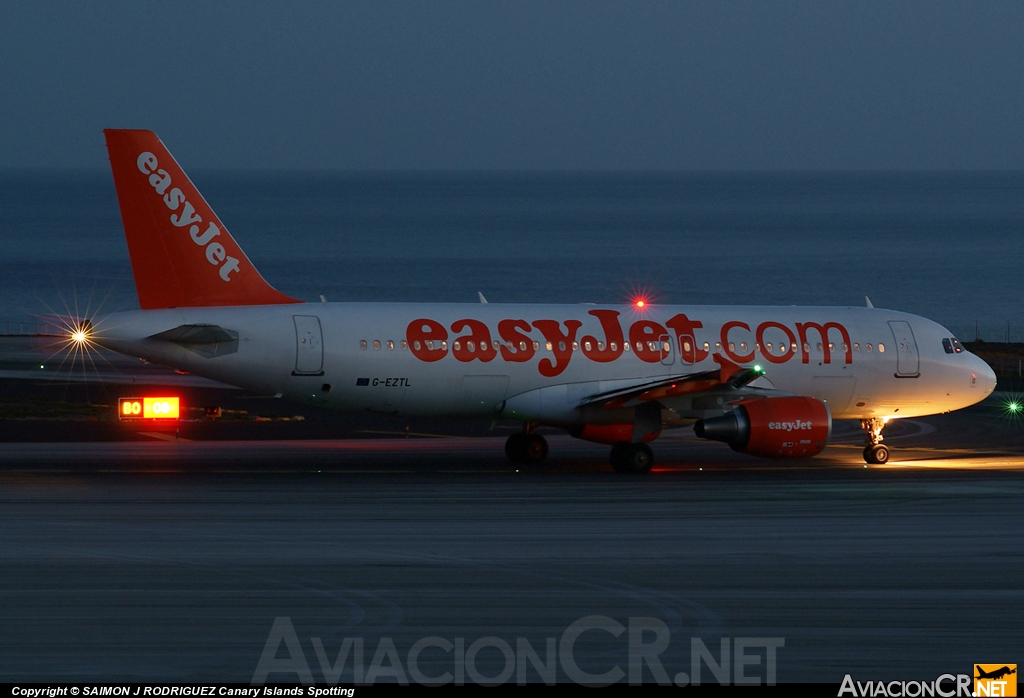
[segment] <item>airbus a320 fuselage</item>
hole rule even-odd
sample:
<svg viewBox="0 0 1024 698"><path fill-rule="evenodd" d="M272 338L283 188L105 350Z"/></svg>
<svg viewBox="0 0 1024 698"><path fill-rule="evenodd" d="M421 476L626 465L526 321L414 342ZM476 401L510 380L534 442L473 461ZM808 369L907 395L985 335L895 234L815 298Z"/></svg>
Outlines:
<svg viewBox="0 0 1024 698"><path fill-rule="evenodd" d="M865 460L879 464L889 458L880 434L887 420L946 412L978 403L995 389L995 376L987 365L962 347L949 330L923 317L868 307L795 307L371 303L304 303L276 291L263 279L157 137L149 131L106 130L106 138L141 308L95 320L89 339L114 350L250 390L344 410L516 419L525 426L505 444L513 462L540 462L547 456L547 443L535 430L539 424L561 427L578 437L611 445L612 466L622 472L644 472L654 463L649 443L668 425L694 424L698 436L723 441L742 453L773 458L814 456L826 446L834 419L859 419L866 435Z"/></svg>

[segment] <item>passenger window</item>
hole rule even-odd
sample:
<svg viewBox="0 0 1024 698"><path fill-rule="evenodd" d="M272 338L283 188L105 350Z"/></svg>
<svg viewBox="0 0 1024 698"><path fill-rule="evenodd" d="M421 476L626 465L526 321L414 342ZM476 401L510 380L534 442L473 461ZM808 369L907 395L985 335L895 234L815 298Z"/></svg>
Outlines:
<svg viewBox="0 0 1024 698"><path fill-rule="evenodd" d="M605 347L604 343L600 341L597 342L597 347L598 351L604 351Z"/></svg>
<svg viewBox="0 0 1024 698"><path fill-rule="evenodd" d="M457 340L453 343L453 350L456 351L461 351L461 342Z"/></svg>
<svg viewBox="0 0 1024 698"><path fill-rule="evenodd" d="M885 349L885 348L884 344L880 343L878 345L878 352L880 353L884 353Z"/></svg>
<svg viewBox="0 0 1024 698"><path fill-rule="evenodd" d="M803 349L804 353L809 354L810 350L810 344L808 343L804 343L803 345Z"/></svg>
<svg viewBox="0 0 1024 698"><path fill-rule="evenodd" d="M706 352L710 350L709 343L705 342L703 345L703 348Z"/></svg>
<svg viewBox="0 0 1024 698"><path fill-rule="evenodd" d="M403 351L408 349L408 344L406 340L401 340L400 345L401 350L403 350Z"/></svg>
<svg viewBox="0 0 1024 698"><path fill-rule="evenodd" d="M860 350L860 344L858 343L854 343L853 348L854 346L854 350L859 352Z"/></svg>
<svg viewBox="0 0 1024 698"><path fill-rule="evenodd" d="M873 348L873 346L871 343L867 343L869 344L866 344L866 349L868 352L872 352Z"/></svg>
<svg viewBox="0 0 1024 698"><path fill-rule="evenodd" d="M394 342L392 340L388 340L387 343L387 348L390 350L394 350L395 346Z"/></svg>
<svg viewBox="0 0 1024 698"><path fill-rule="evenodd" d="M579 349L579 344L576 340L572 342L572 347L573 351L578 351Z"/></svg>
<svg viewBox="0 0 1024 698"><path fill-rule="evenodd" d="M476 345L474 341L472 340L467 340L466 345L467 351L471 352L471 353L476 351Z"/></svg>
<svg viewBox="0 0 1024 698"><path fill-rule="evenodd" d="M729 351L731 352L735 352L735 343L731 342L729 344Z"/></svg>
<svg viewBox="0 0 1024 698"><path fill-rule="evenodd" d="M381 346L381 344L379 340L374 340L373 342L373 346L375 350L380 350Z"/></svg>
<svg viewBox="0 0 1024 698"><path fill-rule="evenodd" d="M592 347L591 342L587 341L584 344L584 348L586 351L590 351Z"/></svg>
<svg viewBox="0 0 1024 698"><path fill-rule="evenodd" d="M631 351L631 344L628 342L624 342L623 347L623 351L627 352Z"/></svg>
<svg viewBox="0 0 1024 698"><path fill-rule="evenodd" d="M441 341L441 349L445 351L447 351L448 348L447 341Z"/></svg>
<svg viewBox="0 0 1024 698"><path fill-rule="evenodd" d="M421 349L421 343L419 340L415 340L413 344L415 350L418 351Z"/></svg>
<svg viewBox="0 0 1024 698"><path fill-rule="evenodd" d="M747 345L744 341L740 346L742 351L746 352L747 350Z"/></svg>
<svg viewBox="0 0 1024 698"><path fill-rule="evenodd" d="M366 350L367 348L367 344L366 340L361 340L359 344L362 350Z"/></svg>
<svg viewBox="0 0 1024 698"><path fill-rule="evenodd" d="M520 351L525 352L527 349L527 345L526 341L520 341L519 348Z"/></svg>
<svg viewBox="0 0 1024 698"><path fill-rule="evenodd" d="M533 341L533 347L535 351L536 351L540 349L540 345L539 341ZM549 344L548 349L550 349L550 345Z"/></svg>

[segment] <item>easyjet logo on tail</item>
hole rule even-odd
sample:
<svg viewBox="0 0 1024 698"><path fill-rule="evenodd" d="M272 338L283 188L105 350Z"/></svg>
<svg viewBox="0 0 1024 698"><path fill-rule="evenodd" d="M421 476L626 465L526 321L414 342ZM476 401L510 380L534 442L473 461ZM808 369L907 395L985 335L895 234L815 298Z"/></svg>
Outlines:
<svg viewBox="0 0 1024 698"><path fill-rule="evenodd" d="M205 248L205 256L210 265L219 266L219 275L224 282L231 282L230 273L239 271L239 260L227 254L225 247L213 239L222 234L216 223L211 221L205 231L201 231L202 218L196 213L194 205L189 202L180 188L172 186L171 176L163 169L158 169L158 160L152 152L142 152L137 159L137 167L144 174L149 176L148 181L158 196L161 196L165 205L172 212L169 217L171 224L177 228L188 228L188 233L191 239L197 246Z"/></svg>

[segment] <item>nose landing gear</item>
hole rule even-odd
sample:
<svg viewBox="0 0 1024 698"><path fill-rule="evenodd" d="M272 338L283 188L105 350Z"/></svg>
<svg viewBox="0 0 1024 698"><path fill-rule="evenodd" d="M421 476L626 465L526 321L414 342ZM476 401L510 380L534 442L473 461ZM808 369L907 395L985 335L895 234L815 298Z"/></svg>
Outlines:
<svg viewBox="0 0 1024 698"><path fill-rule="evenodd" d="M889 458L889 449L881 443L883 439L881 432L885 425L885 420L878 418L861 420L861 428L865 432L867 444L863 452L864 461L870 464L883 464L887 462Z"/></svg>
<svg viewBox="0 0 1024 698"><path fill-rule="evenodd" d="M506 441L505 450L506 455L512 462L517 464L536 465L544 462L548 454L548 444L544 437L533 432L537 425L528 422L524 427L524 431L510 435Z"/></svg>

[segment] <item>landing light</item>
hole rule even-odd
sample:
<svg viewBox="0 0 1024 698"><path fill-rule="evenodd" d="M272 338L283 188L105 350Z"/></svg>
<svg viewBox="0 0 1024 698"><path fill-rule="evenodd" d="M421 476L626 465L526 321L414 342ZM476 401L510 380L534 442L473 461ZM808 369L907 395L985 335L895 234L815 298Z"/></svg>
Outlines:
<svg viewBox="0 0 1024 698"><path fill-rule="evenodd" d="M81 330L77 330L71 334L71 339L74 341L80 343L84 342L86 339L86 334Z"/></svg>

